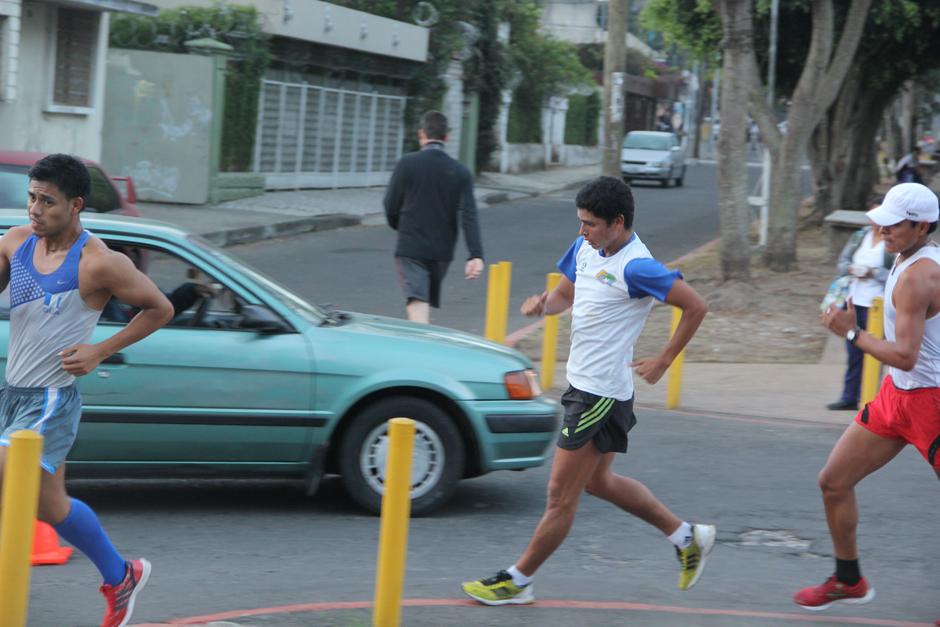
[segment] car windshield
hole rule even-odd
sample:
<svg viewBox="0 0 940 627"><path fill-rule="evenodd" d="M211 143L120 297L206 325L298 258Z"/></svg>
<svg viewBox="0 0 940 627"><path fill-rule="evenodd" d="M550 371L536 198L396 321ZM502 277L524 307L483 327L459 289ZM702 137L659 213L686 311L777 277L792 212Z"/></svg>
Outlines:
<svg viewBox="0 0 940 627"><path fill-rule="evenodd" d="M191 235L187 238L202 250L225 266L236 269L240 273L267 289L271 294L292 311L307 320L315 324L323 323L331 318L329 313L306 301L278 283L274 280L233 257L228 255L219 248L201 237Z"/></svg>
<svg viewBox="0 0 940 627"><path fill-rule="evenodd" d="M4 165L0 164L0 208L25 209L27 205L27 195L29 182L27 173L29 169L27 166Z"/></svg>
<svg viewBox="0 0 940 627"><path fill-rule="evenodd" d="M669 136L635 133L629 133L625 138L623 144L623 148L666 151L670 149L671 143Z"/></svg>

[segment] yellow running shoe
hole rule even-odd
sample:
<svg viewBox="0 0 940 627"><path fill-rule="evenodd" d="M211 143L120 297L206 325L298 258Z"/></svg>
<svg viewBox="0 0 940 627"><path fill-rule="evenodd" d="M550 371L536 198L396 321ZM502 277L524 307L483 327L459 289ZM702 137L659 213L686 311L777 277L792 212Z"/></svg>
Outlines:
<svg viewBox="0 0 940 627"><path fill-rule="evenodd" d="M716 536L716 527L712 525L692 525L692 542L687 548L683 549L676 548L677 555L681 568L677 587L682 590L687 590L693 587L700 577L704 570L707 556L713 548Z"/></svg>
<svg viewBox="0 0 940 627"><path fill-rule="evenodd" d="M506 570L501 570L494 577L461 583L463 590L467 595L481 603L492 606L511 604L529 604L535 601L532 584L521 587L515 585L510 574Z"/></svg>

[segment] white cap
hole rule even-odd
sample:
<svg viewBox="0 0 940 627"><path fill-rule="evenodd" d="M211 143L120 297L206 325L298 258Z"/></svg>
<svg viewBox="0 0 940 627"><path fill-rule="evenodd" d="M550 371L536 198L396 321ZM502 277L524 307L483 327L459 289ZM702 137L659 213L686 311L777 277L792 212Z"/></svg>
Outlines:
<svg viewBox="0 0 940 627"><path fill-rule="evenodd" d="M930 188L918 183L902 183L894 186L887 192L881 205L867 212L866 216L879 226L891 226L906 220L910 220L918 222L936 222L940 213L938 206L938 197Z"/></svg>

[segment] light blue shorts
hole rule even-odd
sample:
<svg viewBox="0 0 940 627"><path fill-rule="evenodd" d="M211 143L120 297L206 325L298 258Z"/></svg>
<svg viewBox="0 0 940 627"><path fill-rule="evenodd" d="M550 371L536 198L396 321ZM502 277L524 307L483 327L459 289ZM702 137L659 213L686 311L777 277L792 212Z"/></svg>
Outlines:
<svg viewBox="0 0 940 627"><path fill-rule="evenodd" d="M81 417L81 397L75 385L59 388L20 388L7 385L0 387L0 445L9 447L11 434L25 429L36 431L44 438L40 462L43 469L50 473L54 473L65 459L76 438Z"/></svg>

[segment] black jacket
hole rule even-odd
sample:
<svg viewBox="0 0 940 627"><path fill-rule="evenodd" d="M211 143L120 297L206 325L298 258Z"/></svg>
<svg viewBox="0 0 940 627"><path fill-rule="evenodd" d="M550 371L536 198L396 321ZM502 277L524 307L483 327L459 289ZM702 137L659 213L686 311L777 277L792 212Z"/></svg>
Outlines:
<svg viewBox="0 0 940 627"><path fill-rule="evenodd" d="M430 142L418 151L403 156L396 166L388 185L384 200L388 224L399 232L395 256L428 260L449 261L453 259L458 230L457 220L459 212L470 258L483 258L483 253L471 174L463 164L449 156L440 142Z"/></svg>

